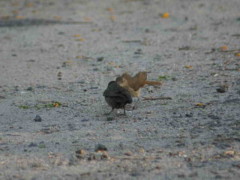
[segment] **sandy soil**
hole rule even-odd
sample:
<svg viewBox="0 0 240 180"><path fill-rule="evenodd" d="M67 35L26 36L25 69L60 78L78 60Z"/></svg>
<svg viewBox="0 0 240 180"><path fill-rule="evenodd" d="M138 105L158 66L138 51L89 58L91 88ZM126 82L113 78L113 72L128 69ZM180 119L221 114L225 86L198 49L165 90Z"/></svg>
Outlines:
<svg viewBox="0 0 240 180"><path fill-rule="evenodd" d="M219 1L200 0L196 1L188 0L102 0L100 4L97 0L59 0L33 1L1 0L0 5L0 163L0 179L27 179L31 180L56 179L194 179L239 179L240 175L240 39L240 0ZM133 74L143 70L148 72L149 80L161 80L165 84L161 87L144 87L140 102L134 101L137 107L134 111L127 111L127 116L120 116L119 111L109 116L103 115L110 110L102 95L107 83L126 71ZM104 145L108 151L95 152L98 144ZM144 96L153 98L153 100L144 100ZM159 97L169 97L172 99L156 99ZM169 17L164 18L163 13L169 13Z"/></svg>

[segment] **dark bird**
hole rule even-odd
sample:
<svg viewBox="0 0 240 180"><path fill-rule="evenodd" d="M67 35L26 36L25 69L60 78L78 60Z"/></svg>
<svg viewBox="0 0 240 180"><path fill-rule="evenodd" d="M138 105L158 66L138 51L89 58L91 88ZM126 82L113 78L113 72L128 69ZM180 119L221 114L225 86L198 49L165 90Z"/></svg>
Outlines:
<svg viewBox="0 0 240 180"><path fill-rule="evenodd" d="M108 114L112 113L114 109L118 109L123 108L124 110L124 114L126 114L125 109L125 105L129 103L129 104L132 103L132 99L131 95L128 91L128 90L122 87L115 81L110 81L107 88L104 92L103 95L104 96L106 101L108 104L108 105L112 107L112 109Z"/></svg>

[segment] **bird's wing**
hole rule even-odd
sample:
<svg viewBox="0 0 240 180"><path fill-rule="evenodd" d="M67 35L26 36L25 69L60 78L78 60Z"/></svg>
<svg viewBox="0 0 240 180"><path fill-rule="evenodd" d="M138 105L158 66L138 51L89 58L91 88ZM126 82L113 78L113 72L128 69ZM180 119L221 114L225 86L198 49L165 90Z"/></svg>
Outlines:
<svg viewBox="0 0 240 180"><path fill-rule="evenodd" d="M134 84L133 82L132 88L136 91L143 87L145 84L146 79L147 81L147 73L145 72L140 72L136 74L133 78Z"/></svg>
<svg viewBox="0 0 240 180"><path fill-rule="evenodd" d="M117 93L120 94L121 94L121 96L127 99L128 103L132 103L132 97L129 91L124 88L120 88L122 89Z"/></svg>

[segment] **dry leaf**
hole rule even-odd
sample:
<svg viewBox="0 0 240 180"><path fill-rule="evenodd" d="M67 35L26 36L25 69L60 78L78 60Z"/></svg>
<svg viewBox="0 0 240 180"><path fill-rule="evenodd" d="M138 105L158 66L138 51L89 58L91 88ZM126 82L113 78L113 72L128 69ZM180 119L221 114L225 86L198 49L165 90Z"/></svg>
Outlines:
<svg viewBox="0 0 240 180"><path fill-rule="evenodd" d="M55 107L59 107L61 104L58 102L54 102L56 103L53 103L54 108Z"/></svg>
<svg viewBox="0 0 240 180"><path fill-rule="evenodd" d="M112 66L113 67L119 68L121 66L118 65L114 62L109 62L108 64Z"/></svg>
<svg viewBox="0 0 240 180"><path fill-rule="evenodd" d="M78 34L74 34L76 35L73 35L73 37L80 37L82 35Z"/></svg>
<svg viewBox="0 0 240 180"><path fill-rule="evenodd" d="M235 151L231 150L227 150L229 151L225 151L224 154L227 155L234 155L235 153Z"/></svg>
<svg viewBox="0 0 240 180"><path fill-rule="evenodd" d="M88 153L84 150L82 149L80 149L75 152L75 153L80 155L84 155Z"/></svg>
<svg viewBox="0 0 240 180"><path fill-rule="evenodd" d="M110 12L113 12L113 8L107 8L106 10Z"/></svg>
<svg viewBox="0 0 240 180"><path fill-rule="evenodd" d="M79 56L81 55L75 57L78 59L87 60L93 60L95 58L84 56Z"/></svg>
<svg viewBox="0 0 240 180"><path fill-rule="evenodd" d="M16 19L24 19L26 17L22 16L16 16Z"/></svg>
<svg viewBox="0 0 240 180"><path fill-rule="evenodd" d="M184 67L188 69L192 69L193 67L190 65L185 65Z"/></svg>
<svg viewBox="0 0 240 180"><path fill-rule="evenodd" d="M80 39L76 39L76 41L81 41L82 42L86 40L83 38L78 38Z"/></svg>
<svg viewBox="0 0 240 180"><path fill-rule="evenodd" d="M200 107L205 107L206 105L202 103L196 103L195 106Z"/></svg>
<svg viewBox="0 0 240 180"><path fill-rule="evenodd" d="M221 46L220 49L219 47L220 51L224 51L228 50L228 46L224 45L225 46Z"/></svg>
<svg viewBox="0 0 240 180"><path fill-rule="evenodd" d="M164 18L169 18L169 14L170 13L166 12L162 14L161 17Z"/></svg>
<svg viewBox="0 0 240 180"><path fill-rule="evenodd" d="M92 18L88 17L84 17L84 21L87 22L92 22Z"/></svg>
<svg viewBox="0 0 240 180"><path fill-rule="evenodd" d="M111 21L114 21L112 22L116 21L116 16L112 15L113 16L110 16Z"/></svg>
<svg viewBox="0 0 240 180"><path fill-rule="evenodd" d="M84 57L82 56L76 56L76 59L82 59Z"/></svg>
<svg viewBox="0 0 240 180"><path fill-rule="evenodd" d="M54 16L53 18L56 20L61 20L63 18L60 16Z"/></svg>
<svg viewBox="0 0 240 180"><path fill-rule="evenodd" d="M235 57L236 56L240 57L240 53L235 53Z"/></svg>

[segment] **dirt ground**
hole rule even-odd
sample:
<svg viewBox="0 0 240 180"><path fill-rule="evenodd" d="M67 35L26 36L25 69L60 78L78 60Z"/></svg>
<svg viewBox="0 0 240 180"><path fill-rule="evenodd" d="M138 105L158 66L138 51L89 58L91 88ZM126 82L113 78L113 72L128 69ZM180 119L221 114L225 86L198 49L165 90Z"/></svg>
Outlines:
<svg viewBox="0 0 240 180"><path fill-rule="evenodd" d="M189 0L68 0L43 0L20 1L16 0L0 0L0 152L0 179L9 180L18 179L37 180L116 179L239 179L240 175L240 26L239 0L199 0L195 1ZM121 109L109 116L103 115L110 110L105 101L102 94L108 83L126 71L132 75L140 71L148 71L148 80L159 80L165 83L160 87L143 87L140 101L134 100L135 109L128 108L127 116L121 116ZM108 150L95 152L99 147ZM170 97L165 99L160 97Z"/></svg>

